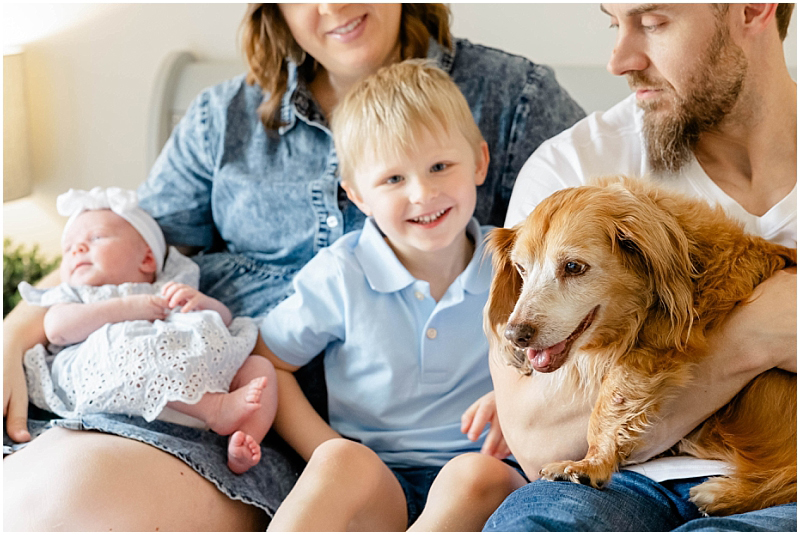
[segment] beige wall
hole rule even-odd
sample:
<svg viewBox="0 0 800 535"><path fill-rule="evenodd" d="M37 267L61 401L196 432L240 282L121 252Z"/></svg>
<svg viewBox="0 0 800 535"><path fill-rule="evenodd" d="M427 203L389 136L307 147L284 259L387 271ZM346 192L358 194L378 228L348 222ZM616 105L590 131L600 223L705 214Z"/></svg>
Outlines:
<svg viewBox="0 0 800 535"><path fill-rule="evenodd" d="M4 45L24 44L26 77L31 119L31 146L35 184L32 197L3 205L4 234L18 241L40 243L46 250L57 251L62 219L54 213L55 196L71 187L84 188L114 185L135 188L146 176L145 145L150 94L160 62L169 52L185 48L202 58L239 58L236 33L245 8L242 4L3 4ZM455 35L529 57L537 63L604 66L613 43L614 31L608 29L607 19L594 4L452 4ZM788 65L796 67L796 15L786 45Z"/></svg>

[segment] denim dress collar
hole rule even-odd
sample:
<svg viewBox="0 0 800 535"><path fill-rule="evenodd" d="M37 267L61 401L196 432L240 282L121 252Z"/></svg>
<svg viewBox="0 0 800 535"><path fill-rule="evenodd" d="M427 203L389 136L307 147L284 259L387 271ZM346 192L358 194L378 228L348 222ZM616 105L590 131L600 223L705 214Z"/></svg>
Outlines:
<svg viewBox="0 0 800 535"><path fill-rule="evenodd" d="M307 83L299 74L298 65L291 60L287 60L287 88L281 100L281 118L283 125L278 130L279 135L283 135L293 128L298 118L310 125L318 127L330 134L328 122L313 96ZM431 60L435 65L450 74L455 56L455 48L444 48L434 39L430 37L428 48L427 59Z"/></svg>

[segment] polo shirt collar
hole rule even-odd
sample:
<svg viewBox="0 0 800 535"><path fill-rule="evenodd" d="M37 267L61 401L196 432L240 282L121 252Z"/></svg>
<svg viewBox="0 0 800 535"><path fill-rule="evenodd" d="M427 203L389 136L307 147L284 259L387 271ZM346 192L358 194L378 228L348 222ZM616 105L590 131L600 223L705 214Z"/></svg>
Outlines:
<svg viewBox="0 0 800 535"><path fill-rule="evenodd" d="M354 249L354 253L372 289L378 292L387 293L397 292L413 284L416 280L399 260L392 249L385 241L383 233L379 230L372 217L365 219L363 230ZM484 259L484 234L476 219L472 218L467 227L467 233L475 242L475 251L471 260L464 272L459 275L454 284L460 282L466 292L476 294L488 291L491 281L492 268L490 259Z"/></svg>

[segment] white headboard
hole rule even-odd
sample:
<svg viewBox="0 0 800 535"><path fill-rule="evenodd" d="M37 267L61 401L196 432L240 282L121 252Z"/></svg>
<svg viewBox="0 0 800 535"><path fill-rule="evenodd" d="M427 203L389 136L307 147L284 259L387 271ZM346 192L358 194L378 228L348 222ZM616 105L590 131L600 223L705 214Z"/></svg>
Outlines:
<svg viewBox="0 0 800 535"><path fill-rule="evenodd" d="M246 68L242 60L200 60L190 52L178 51L170 54L165 58L158 70L152 96L148 126L147 153L147 161L148 167L152 165L169 137L174 127L185 113L194 98L204 89L245 72Z"/></svg>
<svg viewBox="0 0 800 535"><path fill-rule="evenodd" d="M153 163L174 127L183 115L192 101L203 89L245 72L246 68L242 60L200 60L188 51L177 51L167 56L159 68L151 102L147 146L148 167ZM627 96L630 92L624 78L611 76L602 66L580 66L554 65L554 69L559 82L584 109L588 113L607 109Z"/></svg>

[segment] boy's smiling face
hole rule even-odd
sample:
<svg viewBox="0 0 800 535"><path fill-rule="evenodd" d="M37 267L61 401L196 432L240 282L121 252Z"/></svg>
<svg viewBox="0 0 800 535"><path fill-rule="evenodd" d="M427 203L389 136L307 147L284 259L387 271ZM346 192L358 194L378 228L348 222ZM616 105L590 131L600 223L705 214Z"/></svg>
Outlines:
<svg viewBox="0 0 800 535"><path fill-rule="evenodd" d="M489 165L488 146L483 141L478 154L459 130L452 126L449 132L440 131L434 134L423 128L408 151L401 150L395 155L376 155L369 153L363 155L350 180L342 184L350 199L368 216L373 216L377 225L385 235L388 242L401 260L422 253L433 253L447 250L453 247L457 239L466 237L465 229L473 214L476 202L476 186L483 183Z"/></svg>

